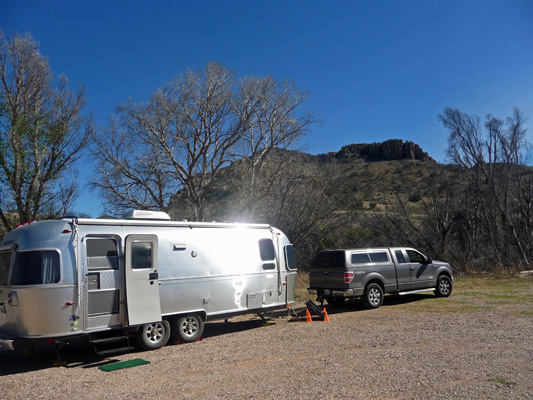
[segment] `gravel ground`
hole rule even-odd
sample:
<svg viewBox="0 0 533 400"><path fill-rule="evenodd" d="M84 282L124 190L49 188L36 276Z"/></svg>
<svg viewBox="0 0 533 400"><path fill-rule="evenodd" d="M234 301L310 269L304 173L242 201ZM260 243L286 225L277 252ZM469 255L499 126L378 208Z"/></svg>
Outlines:
<svg viewBox="0 0 533 400"><path fill-rule="evenodd" d="M70 349L61 353L68 363L61 367L51 367L52 354L46 353L32 356L0 350L0 399L156 399L171 398L194 399L347 399L533 399L533 327L531 313L520 313L529 309L527 304L452 313L419 311L411 304L431 300L432 296L414 296L402 300L387 301L379 310L362 310L358 303L328 309L330 322L319 321L306 322L305 318L288 318L286 312L271 315L270 324L265 326L257 317L249 316L206 324L204 340L190 344L169 346L153 352L134 352L105 359L99 358L84 349ZM101 371L98 367L111 361L123 361L135 358L147 360L151 364L110 372ZM297 309L298 314L304 315L302 307Z"/></svg>

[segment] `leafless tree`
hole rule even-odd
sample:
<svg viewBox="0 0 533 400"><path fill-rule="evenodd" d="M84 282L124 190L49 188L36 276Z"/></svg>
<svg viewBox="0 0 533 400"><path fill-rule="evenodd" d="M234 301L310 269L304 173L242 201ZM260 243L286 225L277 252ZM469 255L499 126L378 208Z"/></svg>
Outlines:
<svg viewBox="0 0 533 400"><path fill-rule="evenodd" d="M524 124L525 119L519 110L515 109L512 115L505 122L488 114L484 126L486 134L482 131L480 118L462 113L455 109L446 109L440 119L450 132L448 153L452 162L460 167L461 177L456 183L460 187L461 201L456 203L479 229L470 229L470 235L476 235L476 240L493 262L503 266L518 264L529 265L532 255L531 228L531 176L524 167L524 157L529 151Z"/></svg>
<svg viewBox="0 0 533 400"><path fill-rule="evenodd" d="M15 224L30 221L38 217L54 217L68 210L76 197L75 171L72 164L81 157L88 143L93 126L91 118L82 116L82 110L85 105L85 94L83 89L74 92L68 88L68 79L62 75L55 82L47 59L40 54L38 43L28 34L24 36L18 35L8 38L0 31L0 183L2 190L0 201L0 217L5 228L10 231Z"/></svg>
<svg viewBox="0 0 533 400"><path fill-rule="evenodd" d="M271 77L237 79L234 72L219 63L210 63L202 70L188 72L175 78L154 93L146 104L129 102L118 107L115 123L108 128L108 133L95 138L97 145L94 154L99 163L99 172L92 178L93 185L106 200L108 209L115 214L131 207L167 209L171 197L178 191L185 197L192 212L191 218L202 221L205 217L205 197L221 170L234 161L245 158L254 158L253 152L263 152L283 143L290 144L305 132L306 126L305 121L294 118L295 108L301 105L303 101L298 100L299 92L287 82L281 85ZM255 132L260 131L263 136L260 140Z"/></svg>

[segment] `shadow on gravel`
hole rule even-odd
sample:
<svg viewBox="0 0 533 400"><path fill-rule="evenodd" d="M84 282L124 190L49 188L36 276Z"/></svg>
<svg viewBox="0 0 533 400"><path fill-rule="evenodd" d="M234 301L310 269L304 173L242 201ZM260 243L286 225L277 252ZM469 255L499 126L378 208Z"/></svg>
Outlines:
<svg viewBox="0 0 533 400"><path fill-rule="evenodd" d="M332 315L340 313L364 311L369 311L363 305L362 301L358 299L359 300L346 300L343 304L337 305L328 304L325 302L321 306L319 302L315 302L320 309L326 308L328 315ZM401 296L397 295L385 295L382 307L388 307L395 306L417 302L428 299L432 299L436 298L433 294L417 293L418 294L405 295ZM305 316L305 306L298 314Z"/></svg>
<svg viewBox="0 0 533 400"><path fill-rule="evenodd" d="M105 358L94 353L91 348L76 346L69 347L61 349L60 355L62 363L60 365L54 365L57 361L57 357L55 351L47 348L39 349L38 353L27 353L16 351L0 350L0 376L13 375L52 368L56 366L60 366L63 368L96 368L100 366L115 362L120 360Z"/></svg>
<svg viewBox="0 0 533 400"><path fill-rule="evenodd" d="M203 337L208 338L216 337L221 335L251 330L255 329L260 328L268 324L269 325L275 324L275 322L271 320L264 321L259 319L253 319L255 320L237 321L233 321L229 320L228 322L222 321L207 322L205 325Z"/></svg>

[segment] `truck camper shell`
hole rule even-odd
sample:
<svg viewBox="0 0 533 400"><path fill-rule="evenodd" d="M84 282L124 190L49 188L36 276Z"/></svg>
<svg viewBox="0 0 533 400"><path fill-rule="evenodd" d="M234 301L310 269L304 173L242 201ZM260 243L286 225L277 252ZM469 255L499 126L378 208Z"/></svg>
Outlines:
<svg viewBox="0 0 533 400"><path fill-rule="evenodd" d="M134 336L142 349L159 349L171 338L183 342L195 341L201 336L206 319L218 319L246 313L262 313L269 310L289 307L293 304L297 272L291 243L281 231L266 224L210 223L171 221L166 213L135 210L124 215L122 219L92 219L72 217L26 224L9 233L0 245L0 347L11 349L41 342L57 340L63 342L76 338L97 338L103 335Z"/></svg>

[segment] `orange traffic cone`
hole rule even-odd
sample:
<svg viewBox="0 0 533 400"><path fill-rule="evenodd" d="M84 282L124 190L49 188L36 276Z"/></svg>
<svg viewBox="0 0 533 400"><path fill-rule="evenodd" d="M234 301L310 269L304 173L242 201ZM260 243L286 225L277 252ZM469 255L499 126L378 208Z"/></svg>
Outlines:
<svg viewBox="0 0 533 400"><path fill-rule="evenodd" d="M306 312L307 322L312 322L311 313L310 315L309 309L306 309Z"/></svg>
<svg viewBox="0 0 533 400"><path fill-rule="evenodd" d="M329 317L327 313L327 311L324 307L323 311L324 317L324 322L328 322L330 321Z"/></svg>

